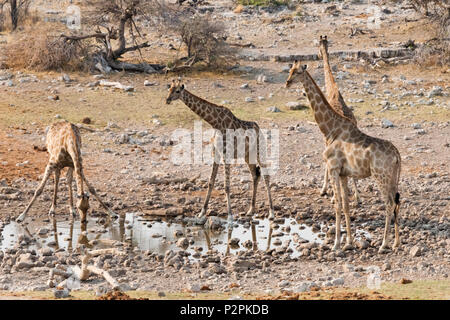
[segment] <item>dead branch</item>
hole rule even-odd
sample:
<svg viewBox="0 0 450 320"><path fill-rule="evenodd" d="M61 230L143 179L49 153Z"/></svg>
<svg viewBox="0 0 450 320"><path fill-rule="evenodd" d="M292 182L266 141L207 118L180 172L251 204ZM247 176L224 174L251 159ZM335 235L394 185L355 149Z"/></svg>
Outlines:
<svg viewBox="0 0 450 320"><path fill-rule="evenodd" d="M50 270L49 275L49 279L47 283L49 287L56 287L60 288L66 287L69 278L73 278L77 281L85 281L93 274L101 276L110 284L113 289L120 289L120 284L107 271L89 264L90 260L94 257L105 254L123 255L125 253L115 248L107 248L105 249L100 249L88 251L81 249L84 254L81 260L81 267L77 265L70 267L57 266L56 268ZM55 284L54 279L55 275L60 276L65 279L57 285Z"/></svg>

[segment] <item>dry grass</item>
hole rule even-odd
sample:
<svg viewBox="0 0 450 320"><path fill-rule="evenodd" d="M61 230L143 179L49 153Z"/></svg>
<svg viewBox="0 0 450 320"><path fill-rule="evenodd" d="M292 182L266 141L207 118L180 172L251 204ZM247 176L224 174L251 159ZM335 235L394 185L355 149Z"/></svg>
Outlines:
<svg viewBox="0 0 450 320"><path fill-rule="evenodd" d="M47 23L44 25L31 28L27 28L24 32L15 35L12 42L7 45L5 49L5 62L8 68L29 69L39 71L45 71L52 70L59 71L63 70L67 71L86 70L89 66L89 47L86 46L79 42L74 42L66 41L55 34L55 29L53 25Z"/></svg>
<svg viewBox="0 0 450 320"><path fill-rule="evenodd" d="M450 280L418 280L408 284L392 283L383 283L380 289L374 291L365 287L359 288L331 288L302 293L293 295L289 294L262 296L256 293L246 294L242 294L237 289L227 293L223 293L211 291L198 293L184 292L180 292L166 293L166 296L160 297L157 292L147 291L130 291L125 293L132 299L146 299L155 300L159 299L168 300L215 300L219 299L224 300L236 295L240 296L246 300L270 300L275 299L296 300L380 300L388 299L401 300L446 300L450 299ZM11 299L54 299L53 293L50 289L46 291L28 292L18 292L12 293L5 291L0 291L0 297L7 297ZM93 291L73 291L67 300L91 300L96 299Z"/></svg>

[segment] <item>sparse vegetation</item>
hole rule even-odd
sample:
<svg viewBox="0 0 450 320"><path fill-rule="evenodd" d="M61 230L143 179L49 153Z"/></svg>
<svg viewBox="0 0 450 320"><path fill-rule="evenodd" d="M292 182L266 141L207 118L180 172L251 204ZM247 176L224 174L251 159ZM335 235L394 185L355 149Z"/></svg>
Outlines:
<svg viewBox="0 0 450 320"><path fill-rule="evenodd" d="M291 4L292 1L290 0L237 0L237 3L242 5L261 6L274 6L287 5Z"/></svg>
<svg viewBox="0 0 450 320"><path fill-rule="evenodd" d="M87 44L76 41L68 41L52 32L52 28L50 26L43 28L26 30L23 35L7 46L5 54L7 67L30 69L42 71L54 70L59 71L64 70L68 71L85 70L89 64L91 49Z"/></svg>
<svg viewBox="0 0 450 320"><path fill-rule="evenodd" d="M2 0L0 3L0 30L2 30L5 24L6 16L8 14L10 18L11 28L12 31L16 30L19 24L24 21L27 16L29 12L29 8L31 4L32 0Z"/></svg>
<svg viewBox="0 0 450 320"><path fill-rule="evenodd" d="M163 3L159 3L158 12L157 16L160 20L160 27L164 32L175 33L186 47L187 56L179 58L168 66L170 71L176 71L188 68L199 62L203 62L208 66L217 66L234 59L237 50L226 43L227 33L225 25L219 21L215 21L209 14L201 14L194 10L171 6Z"/></svg>
<svg viewBox="0 0 450 320"><path fill-rule="evenodd" d="M417 50L416 59L418 63L429 65L446 65L450 64L450 5L448 1L436 0L409 0L410 5L418 12L422 14L429 19L435 26L436 32L436 36ZM391 0L391 2L396 2L395 0Z"/></svg>

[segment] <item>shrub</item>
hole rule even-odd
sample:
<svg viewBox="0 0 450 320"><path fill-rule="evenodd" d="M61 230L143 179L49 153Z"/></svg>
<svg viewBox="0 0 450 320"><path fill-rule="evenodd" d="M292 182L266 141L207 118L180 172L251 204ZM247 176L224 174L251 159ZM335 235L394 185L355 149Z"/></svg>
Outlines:
<svg viewBox="0 0 450 320"><path fill-rule="evenodd" d="M5 52L5 62L8 67L17 68L32 69L40 71L47 71L51 70L58 71L64 70L68 71L83 70L87 70L90 64L90 50L83 43L75 41L68 41L58 36L53 36L49 29L33 32L28 31L11 43L7 45Z"/></svg>
<svg viewBox="0 0 450 320"><path fill-rule="evenodd" d="M410 5L418 12L422 14L430 20L435 25L436 33L435 37L427 42L416 51L416 61L420 63L429 65L434 64L441 65L445 65L450 63L450 14L450 5L448 1L438 0L409 0ZM391 2L397 2L394 0L388 0Z"/></svg>

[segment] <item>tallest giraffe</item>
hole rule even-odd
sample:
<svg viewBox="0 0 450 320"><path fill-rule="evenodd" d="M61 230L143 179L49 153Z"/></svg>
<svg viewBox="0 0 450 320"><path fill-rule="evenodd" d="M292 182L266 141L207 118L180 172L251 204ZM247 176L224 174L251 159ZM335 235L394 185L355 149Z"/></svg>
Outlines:
<svg viewBox="0 0 450 320"><path fill-rule="evenodd" d="M331 67L329 61L328 46L328 42L326 34L325 36L320 36L319 43L319 52L322 57L323 61L324 74L326 95L328 101L330 105L338 114L342 115L348 119L357 127L357 121L352 111L346 104L340 92L337 84L332 73ZM323 186L321 190L321 195L325 195L327 193L328 183L328 171L325 165L325 168ZM356 178L353 178L355 199L356 206L359 202L359 194L357 189Z"/></svg>

